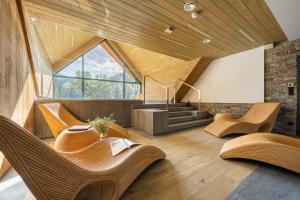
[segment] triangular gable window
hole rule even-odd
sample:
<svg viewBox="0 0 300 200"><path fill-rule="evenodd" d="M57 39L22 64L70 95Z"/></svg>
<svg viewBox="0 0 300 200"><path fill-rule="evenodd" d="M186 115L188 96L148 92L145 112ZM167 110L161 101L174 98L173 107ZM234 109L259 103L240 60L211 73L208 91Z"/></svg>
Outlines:
<svg viewBox="0 0 300 200"><path fill-rule="evenodd" d="M102 42L101 44L97 45L92 49L85 53L70 64L65 67L54 75L54 98L77 98L100 99L138 99L141 92L141 84L135 77L122 59L107 42Z"/></svg>

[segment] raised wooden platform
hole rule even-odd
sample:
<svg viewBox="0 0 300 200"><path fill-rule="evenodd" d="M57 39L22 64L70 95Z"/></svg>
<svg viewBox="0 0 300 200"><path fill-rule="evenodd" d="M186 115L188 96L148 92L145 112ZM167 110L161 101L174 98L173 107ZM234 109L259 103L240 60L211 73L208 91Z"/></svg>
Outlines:
<svg viewBox="0 0 300 200"><path fill-rule="evenodd" d="M213 121L212 117L211 117L207 111L198 111L196 107L191 106L187 106L186 103L178 103L174 104L168 104L168 111L165 104L146 104L132 105L131 116L131 126L137 129L145 132L151 135L160 135L165 133L169 133L175 131L206 125Z"/></svg>

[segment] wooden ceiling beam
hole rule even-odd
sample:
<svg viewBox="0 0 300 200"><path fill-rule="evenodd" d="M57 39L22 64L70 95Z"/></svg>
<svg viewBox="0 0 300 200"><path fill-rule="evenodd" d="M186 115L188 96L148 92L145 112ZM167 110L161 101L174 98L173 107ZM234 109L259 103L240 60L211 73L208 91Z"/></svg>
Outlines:
<svg viewBox="0 0 300 200"><path fill-rule="evenodd" d="M117 52L118 54L124 61L127 65L128 67L134 74L138 80L142 82L142 74L138 70L134 64L131 60L122 49L117 42L112 41L108 40L108 41Z"/></svg>
<svg viewBox="0 0 300 200"><path fill-rule="evenodd" d="M22 27L22 29L26 46L27 53L30 67L31 74L33 82L34 91L36 96L40 96L40 93L36 76L35 66L34 65L32 53L30 44L28 32L26 24L26 20L24 12L23 4L22 4L21 0L16 0L16 2L19 14Z"/></svg>
<svg viewBox="0 0 300 200"><path fill-rule="evenodd" d="M190 85L194 85L199 78L212 61L213 59L205 57L202 57L199 61L195 66L188 76L184 82ZM176 95L176 101L181 101L189 91L190 89L189 87L183 84L182 84L180 88L177 90Z"/></svg>
<svg viewBox="0 0 300 200"><path fill-rule="evenodd" d="M73 51L71 52L61 59L54 63L53 63L52 67L53 69L53 73L55 73L59 71L65 67L67 65L73 62L74 61L86 52L95 47L96 45L101 43L104 39L100 37L96 36L94 37Z"/></svg>

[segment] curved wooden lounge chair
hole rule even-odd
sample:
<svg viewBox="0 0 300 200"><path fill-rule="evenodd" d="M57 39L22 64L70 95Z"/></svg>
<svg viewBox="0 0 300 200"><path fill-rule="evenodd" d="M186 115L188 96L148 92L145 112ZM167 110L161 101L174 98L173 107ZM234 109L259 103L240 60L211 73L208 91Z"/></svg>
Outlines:
<svg viewBox="0 0 300 200"><path fill-rule="evenodd" d="M35 136L31 134L21 127L7 118L0 115L0 149L4 154L15 169L23 179L26 184L35 197L40 200L54 200L89 199L93 200L104 199L118 199L139 174L154 161L165 158L165 153L156 147L144 145L138 145L127 150L114 157L111 154L109 143L118 138L110 138L104 141L100 141L80 151L66 153L62 153L57 152L45 144Z"/></svg>
<svg viewBox="0 0 300 200"><path fill-rule="evenodd" d="M47 122L54 137L57 137L62 131L75 125L86 125L89 123L82 122L77 119L69 112L67 110L64 106L59 103L50 103L48 104L39 104L39 108L41 111ZM111 124L106 134L110 137L130 138L127 130L120 126L114 123L112 124Z"/></svg>
<svg viewBox="0 0 300 200"><path fill-rule="evenodd" d="M220 157L224 159L235 158L242 158L255 160L264 162L272 164L278 166L300 173L300 140L295 138L290 137L276 134L266 133L254 133L254 134L242 136L225 143L220 153Z"/></svg>
<svg viewBox="0 0 300 200"><path fill-rule="evenodd" d="M223 137L227 135L237 133L248 134L258 132L271 132L274 124L278 115L280 107L280 103L255 103L251 108L242 118L238 119L233 119L230 114L217 114L213 122L204 129L205 131L214 135L218 137Z"/></svg>

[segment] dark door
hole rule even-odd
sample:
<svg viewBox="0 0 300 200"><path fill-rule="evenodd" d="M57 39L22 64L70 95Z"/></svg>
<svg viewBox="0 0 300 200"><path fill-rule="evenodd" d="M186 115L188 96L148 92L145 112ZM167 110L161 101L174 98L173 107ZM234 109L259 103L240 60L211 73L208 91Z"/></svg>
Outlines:
<svg viewBox="0 0 300 200"><path fill-rule="evenodd" d="M296 123L297 121L296 128L296 135L299 136L300 136L300 87L298 87L298 83L300 83L300 56L297 56L297 86L296 84L297 92L297 116Z"/></svg>

